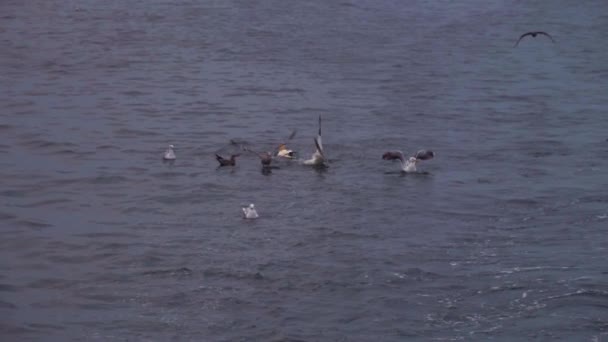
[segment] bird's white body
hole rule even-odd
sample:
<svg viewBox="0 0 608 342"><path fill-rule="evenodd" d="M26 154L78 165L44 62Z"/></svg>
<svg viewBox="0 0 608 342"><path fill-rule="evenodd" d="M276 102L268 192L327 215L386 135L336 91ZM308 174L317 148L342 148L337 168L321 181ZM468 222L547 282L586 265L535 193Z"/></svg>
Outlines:
<svg viewBox="0 0 608 342"><path fill-rule="evenodd" d="M308 165L320 167L327 167L327 161L324 152L322 143L321 130L321 118L319 115L319 124L318 135L314 138L315 148L315 152L312 154L311 159L305 160L303 162L304 165Z"/></svg>
<svg viewBox="0 0 608 342"><path fill-rule="evenodd" d="M304 165L306 165L319 166L324 164L325 159L324 159L322 154L321 154L318 150L314 152L311 158L312 159L305 160L303 161Z"/></svg>
<svg viewBox="0 0 608 342"><path fill-rule="evenodd" d="M277 156L280 157L290 159L294 158L293 157L293 150L286 149L282 149L278 151Z"/></svg>
<svg viewBox="0 0 608 342"><path fill-rule="evenodd" d="M254 204L250 204L249 207L242 208L244 214L244 218L249 219L254 219L260 217L255 209Z"/></svg>
<svg viewBox="0 0 608 342"><path fill-rule="evenodd" d="M173 145L169 145L169 148L164 152L163 157L164 160L175 160L176 158L175 152L173 151L174 147Z"/></svg>
<svg viewBox="0 0 608 342"><path fill-rule="evenodd" d="M417 170L416 166L417 162L417 160L415 157L411 157L406 160L406 161L401 163L402 165L402 170L409 173L412 172L416 172Z"/></svg>

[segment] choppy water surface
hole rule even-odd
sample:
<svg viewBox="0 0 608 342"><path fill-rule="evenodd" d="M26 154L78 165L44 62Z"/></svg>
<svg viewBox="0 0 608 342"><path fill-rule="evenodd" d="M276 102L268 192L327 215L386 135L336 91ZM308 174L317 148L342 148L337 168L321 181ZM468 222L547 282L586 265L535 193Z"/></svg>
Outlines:
<svg viewBox="0 0 608 342"><path fill-rule="evenodd" d="M606 266L608 213L608 7L604 1L349 1L111 1L9 0L0 2L0 137L0 335L5 341L131 340L252 341L557 340L608 341L608 270ZM217 169L213 152L229 153L228 140L241 139L261 150L272 149L296 127L299 132L289 145L306 157L312 152L318 114L324 117L324 144L332 165L325 173L285 162L270 174L263 174L254 155L242 155L235 169ZM427 174L401 176L396 163L380 160L384 151L398 148L410 153L420 148L434 149L437 158L420 166ZM530 29L551 32L558 44L543 37L527 38L514 50L516 37ZM241 219L240 206L255 202L261 217L251 222ZM176 145L177 161L171 165L159 159L169 143Z"/></svg>

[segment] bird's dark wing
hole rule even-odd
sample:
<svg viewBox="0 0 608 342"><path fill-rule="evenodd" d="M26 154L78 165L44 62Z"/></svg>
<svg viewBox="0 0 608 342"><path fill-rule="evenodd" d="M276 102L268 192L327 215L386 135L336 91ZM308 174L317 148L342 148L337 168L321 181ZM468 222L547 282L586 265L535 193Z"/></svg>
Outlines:
<svg viewBox="0 0 608 342"><path fill-rule="evenodd" d="M555 43L555 41L552 37L552 36L545 32L541 31L535 33L540 34L541 34L546 36L550 38L553 43Z"/></svg>
<svg viewBox="0 0 608 342"><path fill-rule="evenodd" d="M434 152L429 150L420 150L416 153L415 157L416 159L423 160L429 160L433 158L434 158Z"/></svg>
<svg viewBox="0 0 608 342"><path fill-rule="evenodd" d="M253 150L248 147L243 147L243 151L252 153L258 156L259 157L260 157L260 153L257 152Z"/></svg>
<svg viewBox="0 0 608 342"><path fill-rule="evenodd" d="M525 37L529 35L533 35L533 32L527 32L523 34L519 37L519 38L514 46L515 47L517 47L520 41Z"/></svg>
<svg viewBox="0 0 608 342"><path fill-rule="evenodd" d="M261 159L261 160L263 164L267 157L268 158L271 160L271 156L267 153L262 153L254 151L249 148L245 147L243 150L247 152L248 152L252 153L256 155Z"/></svg>
<svg viewBox="0 0 608 342"><path fill-rule="evenodd" d="M388 151L390 152L386 152L382 155L382 159L385 160L393 160L398 159L404 162L404 156L402 152L400 151Z"/></svg>
<svg viewBox="0 0 608 342"><path fill-rule="evenodd" d="M291 134L290 135L287 140L291 140L296 136L297 130L298 129L293 129Z"/></svg>
<svg viewBox="0 0 608 342"><path fill-rule="evenodd" d="M293 139L296 135L297 131L297 129L293 129L289 136L288 135L287 141L289 141ZM285 146L285 142L281 143L275 148L274 147L273 154L275 154L276 155L280 150L282 146Z"/></svg>
<svg viewBox="0 0 608 342"><path fill-rule="evenodd" d="M322 118L321 120L321 115L319 115L318 123L319 121L318 135L321 136L321 124Z"/></svg>

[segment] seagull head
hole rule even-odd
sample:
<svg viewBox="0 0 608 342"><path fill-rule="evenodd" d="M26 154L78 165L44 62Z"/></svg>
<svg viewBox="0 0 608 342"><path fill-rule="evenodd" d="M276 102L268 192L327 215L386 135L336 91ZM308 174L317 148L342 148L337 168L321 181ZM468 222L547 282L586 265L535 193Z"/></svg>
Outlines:
<svg viewBox="0 0 608 342"><path fill-rule="evenodd" d="M175 146L171 144L170 143L169 148L173 149L174 147Z"/></svg>
<svg viewBox="0 0 608 342"><path fill-rule="evenodd" d="M250 209L254 209L254 205L252 202L249 206Z"/></svg>

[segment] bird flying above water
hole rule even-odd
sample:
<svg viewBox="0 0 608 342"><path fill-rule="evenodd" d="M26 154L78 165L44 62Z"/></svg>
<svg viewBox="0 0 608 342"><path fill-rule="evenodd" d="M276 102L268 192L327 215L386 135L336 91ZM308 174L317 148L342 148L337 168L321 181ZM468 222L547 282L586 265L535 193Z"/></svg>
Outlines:
<svg viewBox="0 0 608 342"><path fill-rule="evenodd" d="M528 32L521 35L514 46L515 47L517 47L519 43L524 37L529 36L533 37L534 38L538 35L544 35L550 38L553 43L555 43L555 41L552 37L552 36L545 32L541 31L531 31L533 32Z"/></svg>

